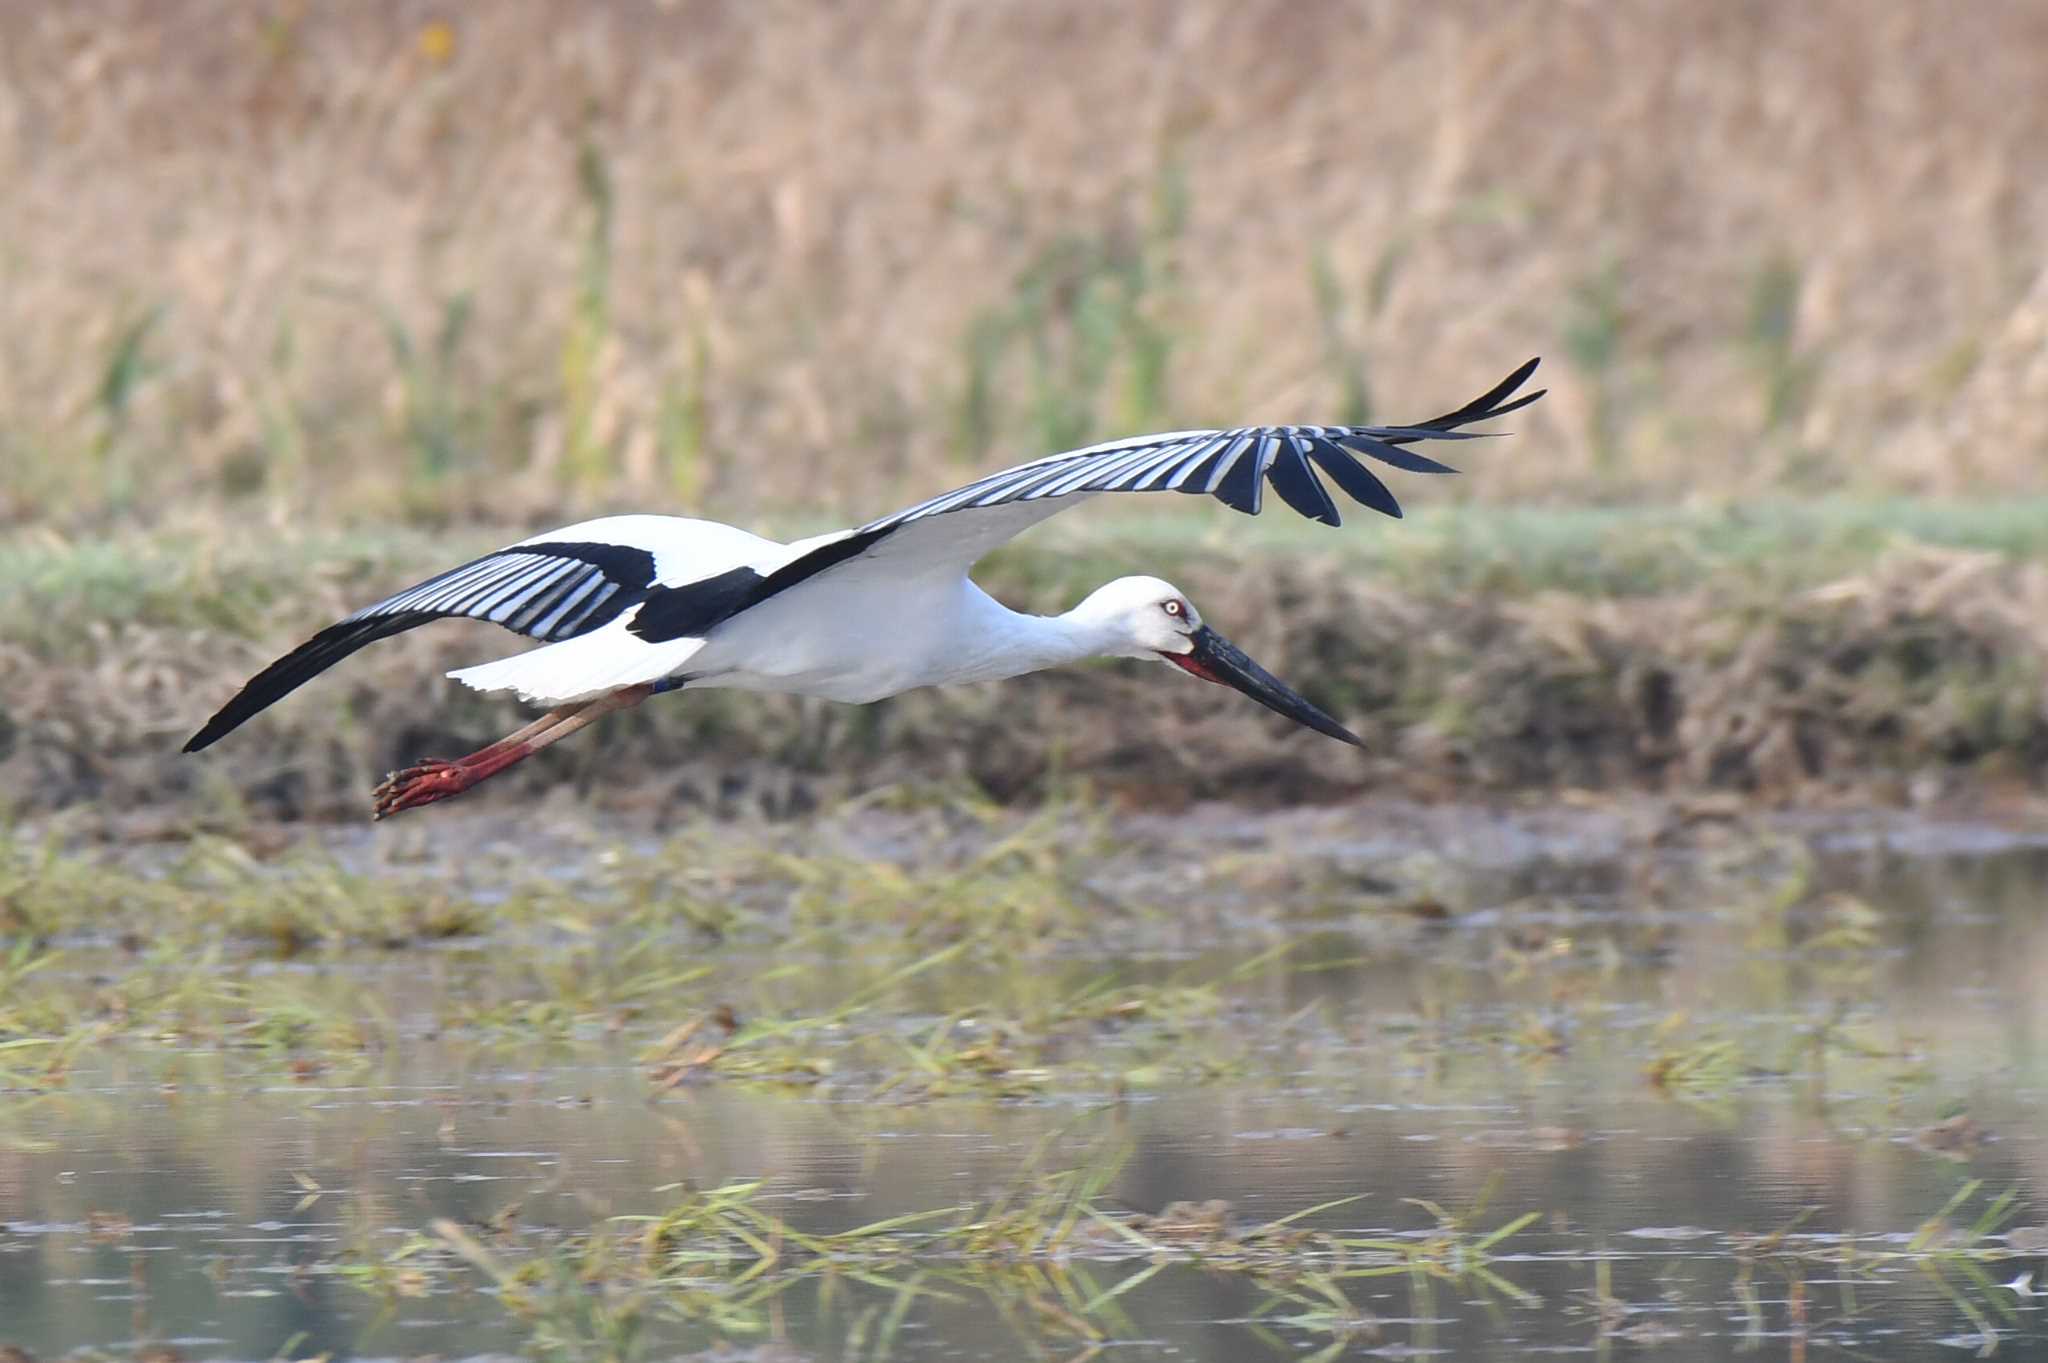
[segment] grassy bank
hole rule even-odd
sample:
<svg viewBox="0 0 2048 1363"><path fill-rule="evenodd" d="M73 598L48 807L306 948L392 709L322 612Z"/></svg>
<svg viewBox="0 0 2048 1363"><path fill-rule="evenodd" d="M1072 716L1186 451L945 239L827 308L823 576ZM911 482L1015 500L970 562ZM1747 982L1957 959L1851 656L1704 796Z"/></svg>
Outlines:
<svg viewBox="0 0 2048 1363"><path fill-rule="evenodd" d="M1836 502L1689 510L1454 508L1345 532L1173 508L1136 518L1097 507L1049 526L988 562L981 580L1013 605L1057 612L1106 578L1141 569L1172 578L1220 628L1367 738L1362 756L1288 730L1235 697L1135 664L1076 669L1003 685L921 693L865 708L708 692L669 698L612 721L499 783L514 792L573 783L595 798L788 808L899 777L968 781L1000 799L1034 798L1074 775L1145 800L1315 798L1386 787L1426 796L1573 785L1729 789L1766 797L1937 793L1964 777L2037 784L2048 766L2048 504ZM195 726L265 661L351 608L521 531L315 535L290 546L193 528L80 541L34 532L0 541L0 573L18 588L0 600L0 767L17 804L35 809L84 801L307 816L356 815L377 775L416 756L464 751L521 722L519 707L464 692L437 674L518 644L484 625L448 623L374 646L200 758L176 752Z"/></svg>

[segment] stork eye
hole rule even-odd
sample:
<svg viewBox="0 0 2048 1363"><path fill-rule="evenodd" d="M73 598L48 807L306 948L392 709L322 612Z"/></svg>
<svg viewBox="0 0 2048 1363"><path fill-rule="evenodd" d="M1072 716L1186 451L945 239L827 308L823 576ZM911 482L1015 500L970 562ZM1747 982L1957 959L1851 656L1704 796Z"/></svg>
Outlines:
<svg viewBox="0 0 2048 1363"><path fill-rule="evenodd" d="M1161 604L1162 608L1169 616L1180 617L1184 615L1186 609L1179 600L1169 600Z"/></svg>

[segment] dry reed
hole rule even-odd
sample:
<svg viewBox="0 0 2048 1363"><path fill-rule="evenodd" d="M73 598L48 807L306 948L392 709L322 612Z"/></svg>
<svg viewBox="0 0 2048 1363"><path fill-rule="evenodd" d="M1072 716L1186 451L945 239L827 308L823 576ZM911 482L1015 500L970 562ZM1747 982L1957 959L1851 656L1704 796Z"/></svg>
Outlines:
<svg viewBox="0 0 2048 1363"><path fill-rule="evenodd" d="M532 516L611 504L872 506L1068 439L1147 426L1373 413L1396 419L1466 397L1529 352L1548 352L1553 396L1464 494L1488 499L1763 495L1812 488L1951 493L2040 487L2048 435L2048 8L2023 0L1971 3L1312 3L664 3L439 7L404 0L218 5L86 0L0 8L0 520L84 523L230 505L290 521Z"/></svg>

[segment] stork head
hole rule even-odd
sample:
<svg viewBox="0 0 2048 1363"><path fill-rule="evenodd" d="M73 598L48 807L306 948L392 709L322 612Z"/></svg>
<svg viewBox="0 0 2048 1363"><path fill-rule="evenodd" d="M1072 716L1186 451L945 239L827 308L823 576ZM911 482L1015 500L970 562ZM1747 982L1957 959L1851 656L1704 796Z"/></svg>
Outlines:
<svg viewBox="0 0 2048 1363"><path fill-rule="evenodd" d="M1188 598L1172 585L1154 577L1137 576L1118 579L1095 591L1072 614L1099 628L1108 642L1102 652L1110 656L1149 658L1170 663L1199 678L1235 689L1275 712L1326 735L1363 748L1363 741L1257 664L1242 651L1204 623Z"/></svg>

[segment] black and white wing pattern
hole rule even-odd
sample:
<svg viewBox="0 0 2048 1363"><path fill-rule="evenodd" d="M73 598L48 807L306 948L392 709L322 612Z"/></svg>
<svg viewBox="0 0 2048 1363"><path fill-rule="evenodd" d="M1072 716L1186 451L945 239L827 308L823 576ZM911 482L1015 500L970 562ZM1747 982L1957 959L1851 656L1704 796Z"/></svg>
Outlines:
<svg viewBox="0 0 2048 1363"><path fill-rule="evenodd" d="M1302 515L1336 526L1341 516L1318 471L1356 502L1393 517L1400 505L1360 457L1414 473L1450 472L1449 466L1405 448L1420 441L1474 438L1461 427L1519 410L1544 394L1513 395L1538 365L1533 359L1479 399L1431 420L1404 426L1275 426L1181 432L1117 441L1048 457L991 476L795 552L730 527L658 516L615 517L589 522L489 553L352 614L261 671L184 746L188 753L205 747L363 646L436 619L459 617L490 621L547 644L582 638L641 605L626 629L640 645L702 638L725 620L824 573L964 572L990 550L1059 510L1103 492L1168 491L1211 495L1246 514L1258 514L1266 485Z"/></svg>
<svg viewBox="0 0 2048 1363"><path fill-rule="evenodd" d="M1298 513L1332 526L1342 523L1338 509L1313 470L1319 469L1353 500L1392 517L1403 514L1393 494L1357 457L1362 455L1401 470L1419 473L1454 473L1450 466L1403 448L1417 441L1471 439L1480 435L1458 428L1523 408L1543 396L1545 389L1507 401L1540 363L1532 358L1489 392L1451 413L1407 426L1276 426L1182 432L1115 441L1045 458L991 475L862 527L864 531L896 526L959 510L1106 492L1172 491L1210 495L1244 514L1259 514L1266 483Z"/></svg>
<svg viewBox="0 0 2048 1363"><path fill-rule="evenodd" d="M1514 397L1540 363L1532 358L1482 397L1428 421L1396 426L1274 426L1179 432L1115 441L1041 459L996 473L863 526L843 540L784 566L788 586L849 560L877 564L912 559L933 569L966 569L983 555L1028 528L1085 498L1102 493L1167 491L1209 495L1246 514L1258 515L1268 484L1294 511L1334 527L1342 518L1318 471L1355 502L1394 518L1403 514L1394 494L1363 462L1367 458L1409 473L1454 473L1450 466L1406 448L1416 442L1480 438L1462 427L1517 411L1542 397L1546 389Z"/></svg>
<svg viewBox="0 0 2048 1363"><path fill-rule="evenodd" d="M538 641L554 642L590 633L645 599L656 584L656 556L648 549L624 544L565 540L522 543L501 549L447 571L356 612L321 632L259 673L185 744L186 753L203 749L300 686L368 644L438 619L461 617L493 622Z"/></svg>

